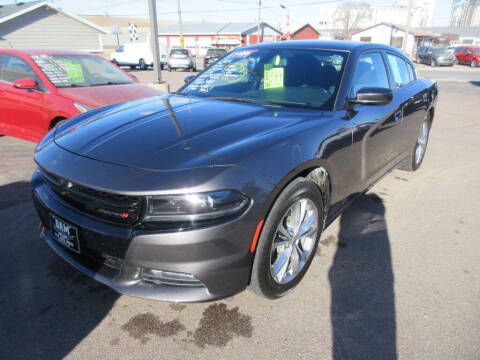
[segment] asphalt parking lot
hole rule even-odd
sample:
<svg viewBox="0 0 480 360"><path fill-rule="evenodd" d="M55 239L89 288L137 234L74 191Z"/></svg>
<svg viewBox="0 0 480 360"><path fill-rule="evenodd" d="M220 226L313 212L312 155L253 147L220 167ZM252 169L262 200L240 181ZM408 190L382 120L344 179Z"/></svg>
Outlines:
<svg viewBox="0 0 480 360"><path fill-rule="evenodd" d="M419 66L420 75L439 80L440 97L426 157L420 170L414 173L394 171L374 186L323 233L319 250L306 277L294 292L277 301L262 300L246 290L232 299L202 304L179 305L121 296L81 274L61 261L37 236L38 220L31 201L29 179L35 167L32 157L34 144L8 137L0 137L0 306L0 359L119 359L336 359L446 359L480 360L480 226L478 206L480 202L480 166L479 155L480 121L477 104L480 97L480 69L460 68L448 69ZM181 84L186 72L163 73L175 91ZM147 82L151 72L137 72L136 76Z"/></svg>

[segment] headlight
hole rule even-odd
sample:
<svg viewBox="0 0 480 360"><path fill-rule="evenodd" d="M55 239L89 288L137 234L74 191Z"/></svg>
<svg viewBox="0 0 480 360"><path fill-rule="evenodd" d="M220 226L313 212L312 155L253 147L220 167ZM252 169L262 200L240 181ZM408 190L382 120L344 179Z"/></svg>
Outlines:
<svg viewBox="0 0 480 360"><path fill-rule="evenodd" d="M173 195L148 196L146 214L143 220L153 221L177 222L210 220L232 216L240 212L246 207L249 202L248 198L238 192L229 190L223 190L205 193L197 193Z"/></svg>
<svg viewBox="0 0 480 360"><path fill-rule="evenodd" d="M95 107L90 106L77 102L73 102L73 105L82 113L95 109Z"/></svg>

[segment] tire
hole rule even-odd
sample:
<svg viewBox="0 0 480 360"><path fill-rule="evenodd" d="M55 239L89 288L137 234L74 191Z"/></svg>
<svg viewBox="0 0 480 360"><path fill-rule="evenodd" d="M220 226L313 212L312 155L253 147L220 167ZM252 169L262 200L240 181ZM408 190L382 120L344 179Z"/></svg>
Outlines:
<svg viewBox="0 0 480 360"><path fill-rule="evenodd" d="M436 67L437 65L436 60L435 59L431 59L430 64L431 67Z"/></svg>
<svg viewBox="0 0 480 360"><path fill-rule="evenodd" d="M140 70L147 70L148 67L144 59L142 58L143 59L139 59L139 66Z"/></svg>
<svg viewBox="0 0 480 360"><path fill-rule="evenodd" d="M259 239L255 256L252 267L252 274L249 289L261 297L276 299L285 295L295 287L302 279L309 267L316 251L323 225L323 206L321 193L316 184L304 178L297 178L284 189L275 202L265 222ZM304 221L300 222L311 235L297 238L295 214L301 213L303 203L303 209L309 210L305 214ZM303 253L304 261L300 261L300 253ZM281 242L289 244L273 246ZM281 226L285 232L278 231ZM290 240L286 237L280 233L288 235ZM307 219L312 219L310 223ZM283 262L284 266L280 266Z"/></svg>
<svg viewBox="0 0 480 360"><path fill-rule="evenodd" d="M137 66L133 65L130 65L130 69L133 70L135 70Z"/></svg>
<svg viewBox="0 0 480 360"><path fill-rule="evenodd" d="M420 134L410 154L406 160L398 167L400 170L409 171L413 172L417 170L421 165L423 161L426 151L428 143L429 134L431 126L431 120L430 116L426 116L428 117L424 120L420 129Z"/></svg>
<svg viewBox="0 0 480 360"><path fill-rule="evenodd" d="M117 66L119 66L117 60L116 59L112 59L111 62Z"/></svg>
<svg viewBox="0 0 480 360"><path fill-rule="evenodd" d="M190 68L189 69L190 72L194 72L194 68L192 67Z"/></svg>
<svg viewBox="0 0 480 360"><path fill-rule="evenodd" d="M474 68L477 66L476 60L474 59L473 58L470 64L471 67Z"/></svg>

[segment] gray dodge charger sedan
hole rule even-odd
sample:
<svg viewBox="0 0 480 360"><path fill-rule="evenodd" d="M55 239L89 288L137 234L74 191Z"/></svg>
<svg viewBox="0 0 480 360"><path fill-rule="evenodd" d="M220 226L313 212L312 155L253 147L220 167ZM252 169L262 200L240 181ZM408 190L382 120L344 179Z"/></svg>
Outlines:
<svg viewBox="0 0 480 360"><path fill-rule="evenodd" d="M34 155L38 168L33 175L32 186L34 202L41 220L41 238L63 259L79 270L123 294L176 302L197 302L225 298L248 288L262 296L273 299L285 295L301 281L312 261L322 231L351 203L383 176L396 167L413 171L421 166L434 117L437 94L436 83L418 78L413 63L398 50L384 45L345 42L291 41L238 48L196 76L187 77L185 86L176 93L96 109L75 117L51 130L38 146Z"/></svg>

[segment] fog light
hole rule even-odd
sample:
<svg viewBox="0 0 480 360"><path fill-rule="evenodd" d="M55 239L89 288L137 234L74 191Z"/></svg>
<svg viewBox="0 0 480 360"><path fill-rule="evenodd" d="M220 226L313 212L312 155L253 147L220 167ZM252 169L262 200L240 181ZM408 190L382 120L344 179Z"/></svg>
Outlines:
<svg viewBox="0 0 480 360"><path fill-rule="evenodd" d="M142 268L142 280L153 283L158 284L164 284L178 286L195 286L193 287L203 286L200 280L199 280L191 274L178 272L165 271L146 268Z"/></svg>

